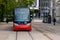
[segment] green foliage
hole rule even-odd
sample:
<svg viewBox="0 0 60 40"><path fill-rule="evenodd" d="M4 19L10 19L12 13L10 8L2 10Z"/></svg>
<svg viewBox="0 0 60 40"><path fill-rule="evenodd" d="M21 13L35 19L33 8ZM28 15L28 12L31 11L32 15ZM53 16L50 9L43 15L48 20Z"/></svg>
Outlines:
<svg viewBox="0 0 60 40"><path fill-rule="evenodd" d="M33 17L34 11L34 9L31 9L30 12L30 13Z"/></svg>
<svg viewBox="0 0 60 40"><path fill-rule="evenodd" d="M17 0L0 0L0 15L1 15L3 11L3 16L10 15L14 14L13 13L14 8L17 7L21 6L26 7L29 5L30 5L35 1L33 0L18 0L18 2L15 1ZM4 5L2 8L1 4ZM2 11L2 9L3 9L3 10Z"/></svg>
<svg viewBox="0 0 60 40"><path fill-rule="evenodd" d="M35 0L19 0L20 4L20 6L25 6L25 7L29 5L32 5L34 1Z"/></svg>

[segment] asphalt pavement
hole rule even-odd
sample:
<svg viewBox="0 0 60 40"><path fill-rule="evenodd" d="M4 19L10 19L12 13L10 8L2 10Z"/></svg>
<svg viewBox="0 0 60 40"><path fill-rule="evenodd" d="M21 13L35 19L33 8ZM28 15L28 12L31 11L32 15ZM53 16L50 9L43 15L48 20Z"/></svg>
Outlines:
<svg viewBox="0 0 60 40"><path fill-rule="evenodd" d="M30 31L13 31L13 24L14 23L10 22L8 24L4 22L5 23L0 23L0 40L60 40L60 24L58 23L56 23L55 27L53 24L43 23L39 21L40 22L37 21L38 22L33 21L35 22L32 22L32 30Z"/></svg>

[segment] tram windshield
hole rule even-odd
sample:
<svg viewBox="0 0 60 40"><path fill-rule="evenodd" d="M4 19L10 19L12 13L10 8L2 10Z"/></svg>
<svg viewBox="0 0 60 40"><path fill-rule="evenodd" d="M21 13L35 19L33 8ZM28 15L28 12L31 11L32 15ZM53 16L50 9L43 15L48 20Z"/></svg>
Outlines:
<svg viewBox="0 0 60 40"><path fill-rule="evenodd" d="M30 19L29 20L30 17L29 8L17 8L13 11L15 12L14 17L14 21L29 21Z"/></svg>

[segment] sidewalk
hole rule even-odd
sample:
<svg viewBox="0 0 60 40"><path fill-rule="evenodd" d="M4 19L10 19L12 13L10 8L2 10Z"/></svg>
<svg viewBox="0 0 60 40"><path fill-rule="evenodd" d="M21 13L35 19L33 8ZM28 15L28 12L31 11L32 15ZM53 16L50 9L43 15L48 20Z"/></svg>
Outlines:
<svg viewBox="0 0 60 40"><path fill-rule="evenodd" d="M60 24L58 23L56 23L55 27L52 22L52 24L39 22L35 22L31 24L34 24L35 28L39 29L37 30L40 31L47 37L52 40L60 40Z"/></svg>
<svg viewBox="0 0 60 40"><path fill-rule="evenodd" d="M33 19L32 22L42 22L44 20L40 19Z"/></svg>
<svg viewBox="0 0 60 40"><path fill-rule="evenodd" d="M11 24L14 22L7 22L9 23L4 22L0 22L0 25L4 25Z"/></svg>

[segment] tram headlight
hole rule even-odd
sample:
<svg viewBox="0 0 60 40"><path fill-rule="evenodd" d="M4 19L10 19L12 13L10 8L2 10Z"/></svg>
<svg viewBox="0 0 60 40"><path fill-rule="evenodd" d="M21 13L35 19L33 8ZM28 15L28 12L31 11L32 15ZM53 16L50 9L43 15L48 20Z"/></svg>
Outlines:
<svg viewBox="0 0 60 40"><path fill-rule="evenodd" d="M18 26L17 22L16 24L15 22L14 25Z"/></svg>
<svg viewBox="0 0 60 40"><path fill-rule="evenodd" d="M26 24L29 25L30 25L30 23Z"/></svg>
<svg viewBox="0 0 60 40"><path fill-rule="evenodd" d="M27 24L27 22L24 22L24 24Z"/></svg>

